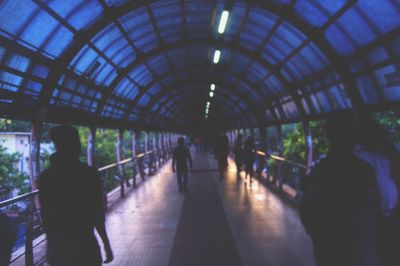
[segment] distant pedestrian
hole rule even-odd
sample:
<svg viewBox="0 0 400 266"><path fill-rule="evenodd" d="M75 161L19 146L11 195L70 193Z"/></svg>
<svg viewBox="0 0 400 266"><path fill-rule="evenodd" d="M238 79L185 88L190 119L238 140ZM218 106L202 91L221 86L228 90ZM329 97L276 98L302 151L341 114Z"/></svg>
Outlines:
<svg viewBox="0 0 400 266"><path fill-rule="evenodd" d="M5 266L9 265L10 258L11 258L12 249L16 240L17 234L17 227L10 218L6 215L2 213L0 213L0 266Z"/></svg>
<svg viewBox="0 0 400 266"><path fill-rule="evenodd" d="M239 176L241 169L243 157L243 136L242 134L238 134L237 138L235 141L233 149L235 160L235 162L237 170L237 173Z"/></svg>
<svg viewBox="0 0 400 266"><path fill-rule="evenodd" d="M185 147L184 140L181 136L178 140L178 145L173 152L173 157L172 166L173 172L177 172L177 180L178 184L179 192L187 192L188 176L188 168L192 169L193 165L192 158L188 149L188 148Z"/></svg>
<svg viewBox="0 0 400 266"><path fill-rule="evenodd" d="M221 179L224 175L224 173L227 168L228 164L227 160L229 149L229 140L227 136L223 133L217 138L217 139L214 150L215 156L217 160L219 169L219 172Z"/></svg>
<svg viewBox="0 0 400 266"><path fill-rule="evenodd" d="M100 175L97 170L82 163L79 159L81 148L78 132L74 127L64 125L52 128L50 132L50 138L54 143L57 151L50 158L51 166L40 175L39 182L39 197L41 205L41 213L48 246L47 258L50 265L75 266L81 265L90 266L97 266L102 264L102 259L99 247L94 232L95 228L102 240L106 258L105 263L113 261L113 255L105 226L105 213L103 201L103 193Z"/></svg>
<svg viewBox="0 0 400 266"><path fill-rule="evenodd" d="M244 162L245 166L245 178L247 179L248 175L250 179L250 182L252 182L252 178L254 174L254 164L256 155L255 150L255 146L253 138L251 136L247 138L244 146L243 157Z"/></svg>

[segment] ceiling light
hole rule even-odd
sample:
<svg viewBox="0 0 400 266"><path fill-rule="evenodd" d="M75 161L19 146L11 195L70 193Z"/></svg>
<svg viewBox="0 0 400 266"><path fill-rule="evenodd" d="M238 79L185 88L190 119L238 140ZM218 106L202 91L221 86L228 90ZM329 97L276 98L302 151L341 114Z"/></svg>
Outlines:
<svg viewBox="0 0 400 266"><path fill-rule="evenodd" d="M211 84L210 89L212 91L214 91L216 87L215 84Z"/></svg>
<svg viewBox="0 0 400 266"><path fill-rule="evenodd" d="M229 11L224 10L222 13L218 29L218 33L222 34L225 31L229 15Z"/></svg>
<svg viewBox="0 0 400 266"><path fill-rule="evenodd" d="M214 96L214 92L211 91L209 94L210 97L212 98Z"/></svg>
<svg viewBox="0 0 400 266"><path fill-rule="evenodd" d="M221 56L221 51L219 50L215 50L214 54L213 61L214 64L218 64L220 60Z"/></svg>

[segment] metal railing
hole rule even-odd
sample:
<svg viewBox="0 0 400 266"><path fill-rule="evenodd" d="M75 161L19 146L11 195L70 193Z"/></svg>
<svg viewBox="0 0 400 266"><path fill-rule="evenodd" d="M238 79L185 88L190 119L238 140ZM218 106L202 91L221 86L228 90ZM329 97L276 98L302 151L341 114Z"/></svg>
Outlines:
<svg viewBox="0 0 400 266"><path fill-rule="evenodd" d="M39 191L36 190L1 202L0 203L0 211L4 212L12 218L17 227L17 240L14 246L12 257L10 263L11 264L24 257L24 264L28 266L38 264L44 261L46 256L45 248L36 252L35 249L39 247L46 240L43 229L43 225L40 214L40 210L38 207L38 196ZM105 197L105 204L110 203L107 199L109 194L118 189L121 184L121 173L117 167L124 167L125 174L129 183L133 178L133 187L136 183L136 178L139 174L144 179L145 172L153 173L157 167L168 160L171 151L167 149L152 150L139 154L135 157L130 158L98 168L102 176L103 182L107 182L111 175L115 174L115 178L118 179L118 186L110 186L104 191ZM140 174L134 171L139 168L143 170ZM140 167L136 168L136 164L140 164Z"/></svg>
<svg viewBox="0 0 400 266"><path fill-rule="evenodd" d="M264 179L267 183L275 186L280 192L284 192L292 198L297 202L299 202L302 196L301 185L302 180L308 171L309 169L306 165L296 162L287 159L278 155L274 154L268 154L262 151L257 150L258 159L257 168L258 177Z"/></svg>

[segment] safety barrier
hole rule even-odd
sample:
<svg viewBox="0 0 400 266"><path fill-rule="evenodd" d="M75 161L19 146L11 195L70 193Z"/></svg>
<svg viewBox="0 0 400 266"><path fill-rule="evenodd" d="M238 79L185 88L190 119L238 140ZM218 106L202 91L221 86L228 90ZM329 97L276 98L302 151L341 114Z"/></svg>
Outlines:
<svg viewBox="0 0 400 266"><path fill-rule="evenodd" d="M257 150L256 153L259 159L257 171L257 175L260 180L271 186L275 187L277 191L283 193L291 199L298 203L301 199L302 194L301 189L301 182L305 175L309 170L307 166L300 163L289 160L283 157L279 156L275 154L268 154L262 151Z"/></svg>
<svg viewBox="0 0 400 266"><path fill-rule="evenodd" d="M1 202L0 203L0 211L6 211L10 214L14 213L12 209L24 209L15 213L13 219L18 228L17 240L15 244L11 260L11 264L24 257L24 265L29 266L42 263L46 257L46 252L43 244L46 240L43 229L43 225L40 214L40 210L37 196L40 191L36 190ZM114 200L109 197L115 197L116 191L125 191L126 186L130 186L135 187L137 182L137 176L140 176L144 181L146 173L154 173L156 169L168 160L172 151L165 149L152 150L139 154L135 157L130 158L98 168L104 183L109 181L112 174L118 181L118 186L112 186L108 189L104 191L106 208ZM123 193L119 193L123 197Z"/></svg>

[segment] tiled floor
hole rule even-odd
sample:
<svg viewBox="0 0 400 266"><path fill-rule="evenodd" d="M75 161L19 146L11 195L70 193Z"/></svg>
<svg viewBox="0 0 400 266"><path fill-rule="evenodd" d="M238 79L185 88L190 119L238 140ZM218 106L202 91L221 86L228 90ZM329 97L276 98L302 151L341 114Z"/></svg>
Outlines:
<svg viewBox="0 0 400 266"><path fill-rule="evenodd" d="M220 196L223 202L224 209L243 265L250 266L268 265L275 266L310 266L314 265L312 253L312 244L305 232L300 221L297 210L293 207L286 204L275 194L269 191L266 187L255 180L251 183L244 178L243 172L237 177L236 168L234 162L230 162L226 178L219 180L215 174L216 185L219 190ZM209 160L211 165L215 162Z"/></svg>
<svg viewBox="0 0 400 266"><path fill-rule="evenodd" d="M115 259L111 265L156 266L160 265L179 266L218 266L225 265L234 266L238 265L249 266L267 265L276 266L313 266L311 244L301 225L296 210L282 202L278 197L256 181L251 184L241 177L237 178L233 167L229 168L226 178L220 179L212 156L204 154L195 154L195 169L190 177L188 195L178 194L175 177L168 166L163 168L159 174L150 178L129 194L125 200L114 207L108 215L107 225L115 255Z"/></svg>

